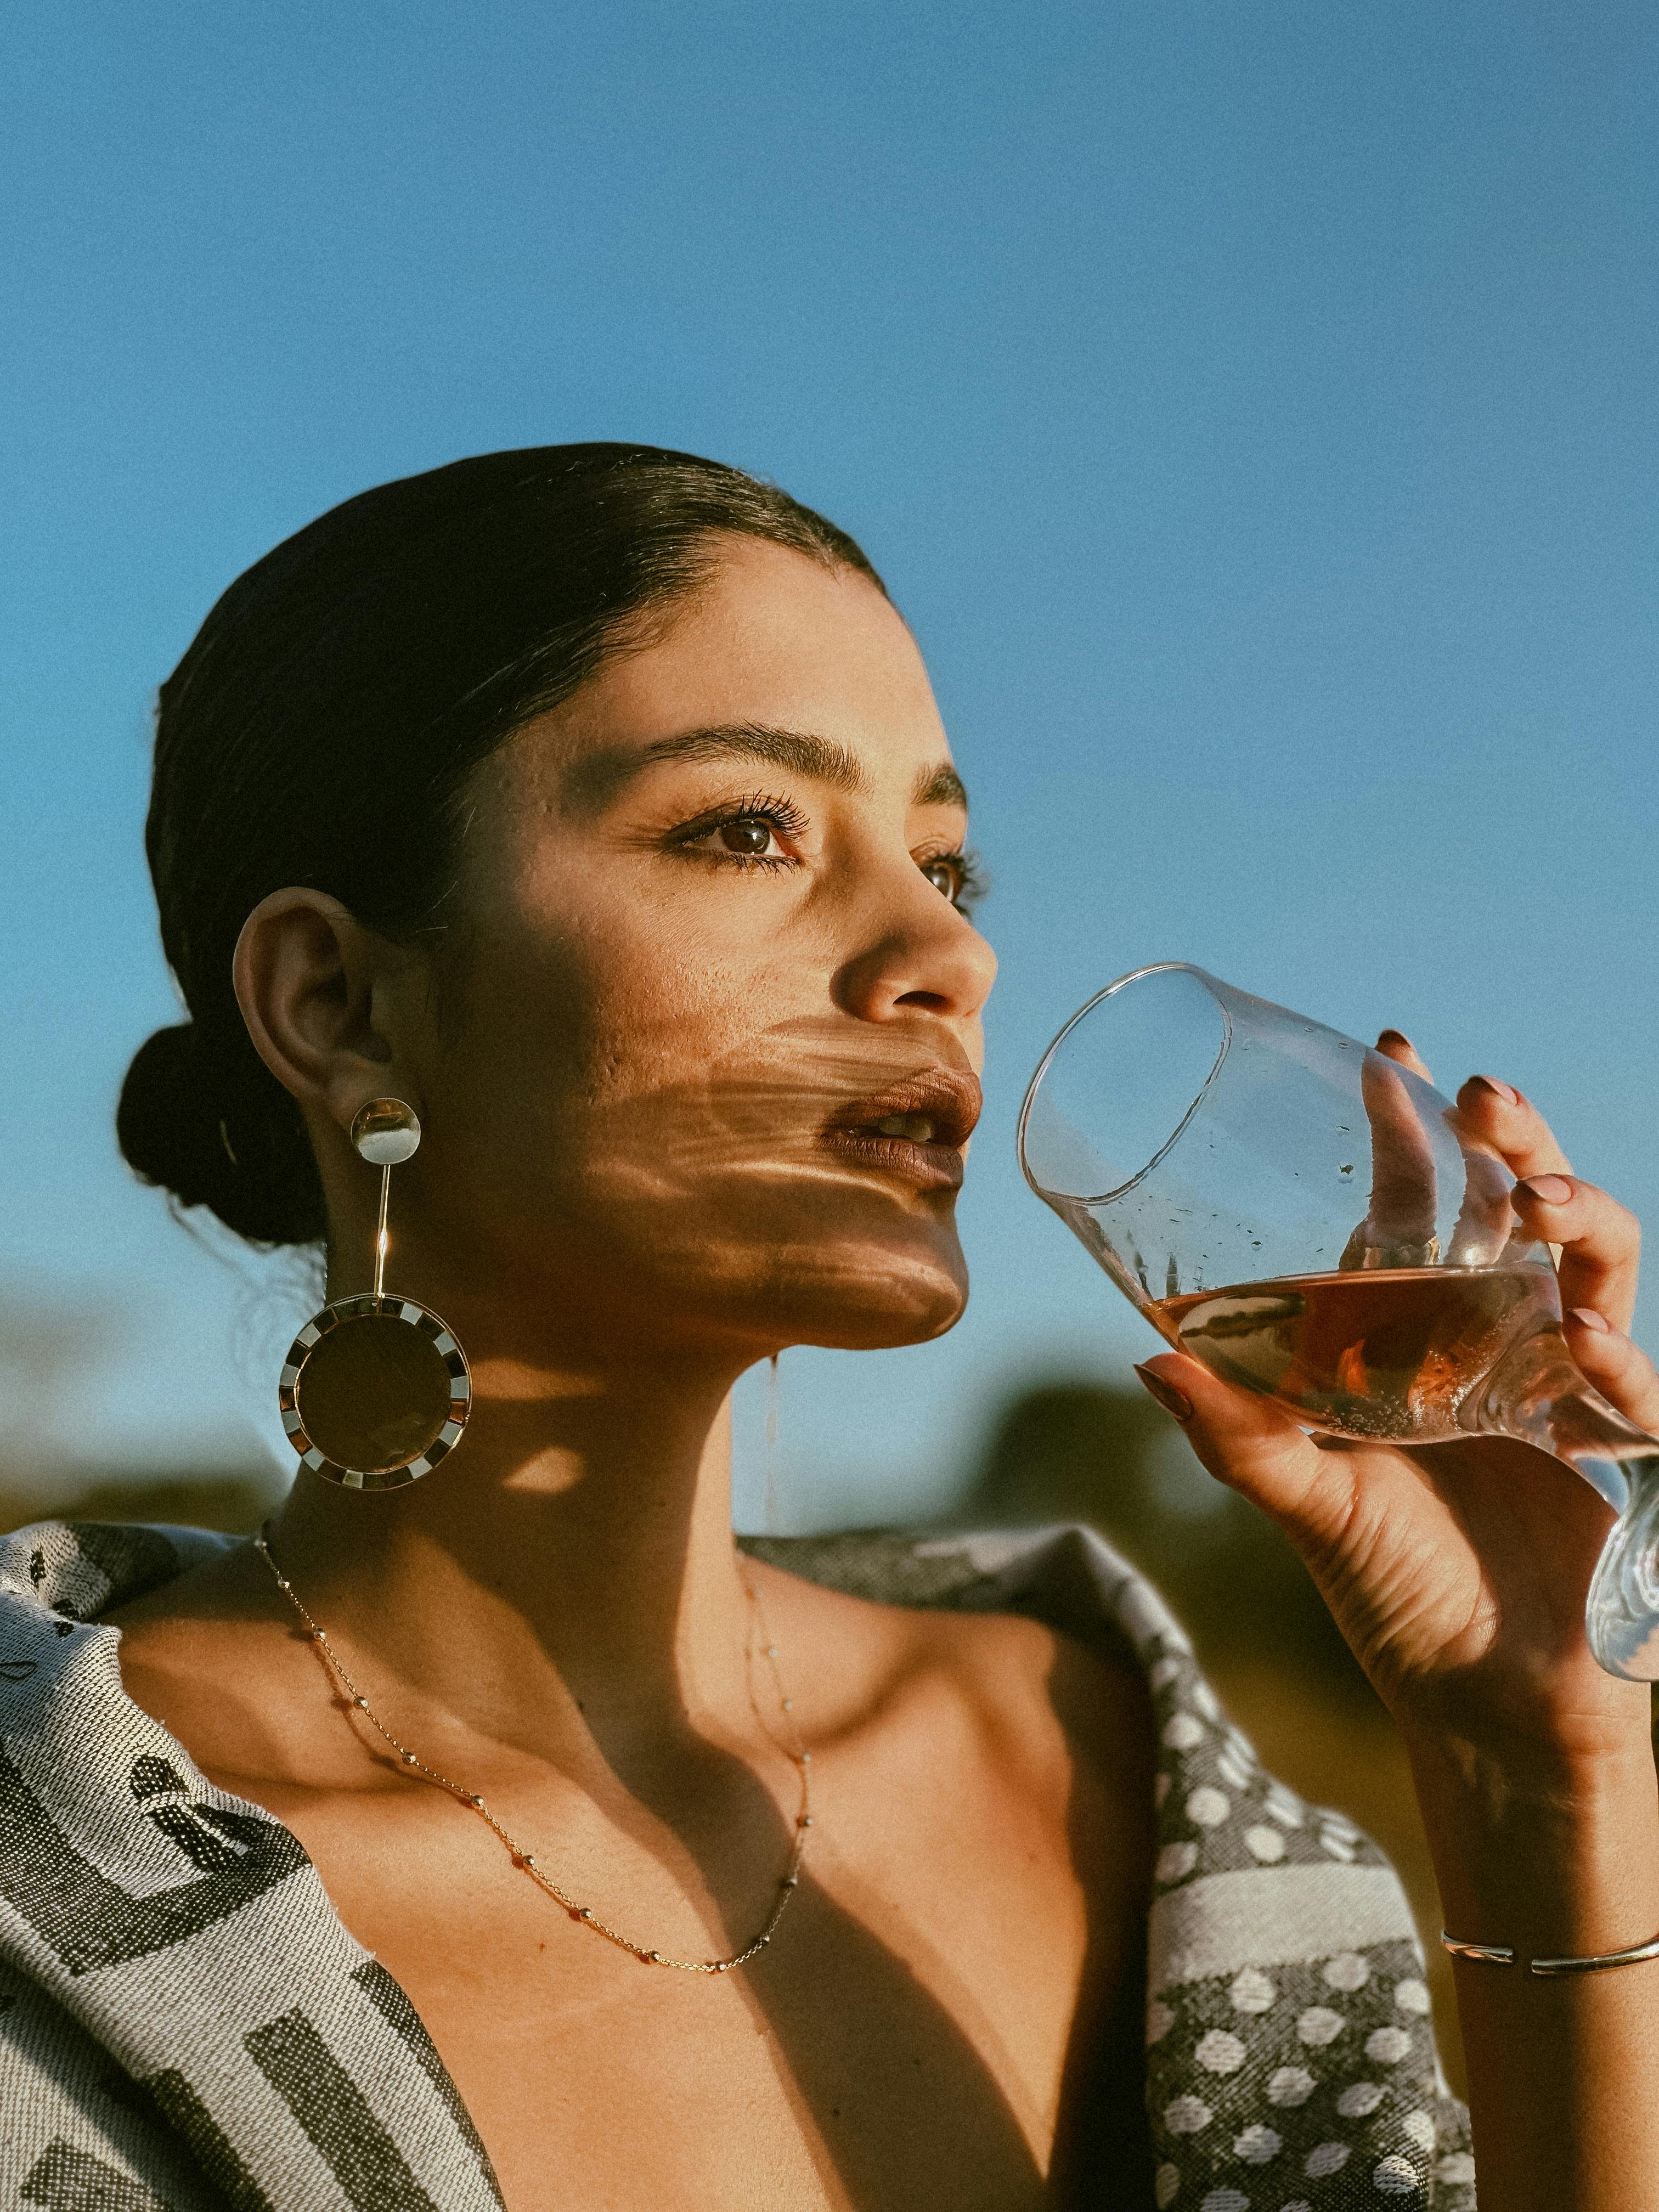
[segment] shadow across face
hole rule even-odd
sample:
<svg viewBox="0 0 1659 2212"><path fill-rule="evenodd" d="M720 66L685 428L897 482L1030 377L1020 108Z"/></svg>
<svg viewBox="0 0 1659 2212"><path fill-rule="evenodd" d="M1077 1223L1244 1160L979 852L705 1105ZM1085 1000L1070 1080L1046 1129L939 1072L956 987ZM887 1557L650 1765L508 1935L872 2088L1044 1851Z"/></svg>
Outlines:
<svg viewBox="0 0 1659 2212"><path fill-rule="evenodd" d="M921 1342L945 1332L961 1316L969 1283L954 1212L968 1131L978 1112L978 1084L958 1047L913 1026L865 1030L833 1015L775 1024L719 1056L687 1055L675 1041L636 1033L626 1054L611 1053L605 1076L584 1080L580 1057L568 1056L568 1080L517 1105L485 1097L470 1103L469 1121L487 1125L457 1170L438 1177L439 1143L404 1171L418 1230L399 1258L398 1287L449 1310L443 1281L459 1255L476 1254L474 1296L511 1280L525 1316L541 1316L561 1344L707 1337L739 1343L745 1362L793 1341L852 1348ZM434 1171L428 1190L414 1187L424 1164Z"/></svg>

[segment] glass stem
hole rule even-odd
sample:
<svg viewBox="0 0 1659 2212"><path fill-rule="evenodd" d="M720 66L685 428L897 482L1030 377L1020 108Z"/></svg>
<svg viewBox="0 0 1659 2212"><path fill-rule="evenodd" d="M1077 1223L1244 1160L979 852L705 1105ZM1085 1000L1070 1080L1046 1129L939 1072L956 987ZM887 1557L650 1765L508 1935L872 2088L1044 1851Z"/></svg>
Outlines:
<svg viewBox="0 0 1659 2212"><path fill-rule="evenodd" d="M1618 1517L1606 1540L1586 1601L1586 1629L1593 1655L1607 1672L1632 1680L1659 1680L1659 1441L1629 1421L1586 1382L1553 1328L1526 1340L1502 1360L1461 1410L1460 1425L1477 1433L1510 1435L1547 1451L1576 1471L1612 1506Z"/></svg>

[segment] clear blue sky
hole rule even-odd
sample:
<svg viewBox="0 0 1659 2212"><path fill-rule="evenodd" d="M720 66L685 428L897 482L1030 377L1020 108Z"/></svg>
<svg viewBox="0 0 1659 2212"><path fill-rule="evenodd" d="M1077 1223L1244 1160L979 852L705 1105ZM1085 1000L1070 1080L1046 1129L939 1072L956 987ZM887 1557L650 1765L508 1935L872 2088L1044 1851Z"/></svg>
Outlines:
<svg viewBox="0 0 1659 2212"><path fill-rule="evenodd" d="M0 126L3 346L3 1093L0 1290L126 1305L125 1346L76 1401L87 1447L193 1456L264 1425L283 1316L124 1175L110 1114L130 1051L172 1008L141 852L150 696L221 587L280 537L362 486L483 448L570 439L637 438L702 450L774 477L863 538L929 653L996 886L982 916L1003 957L987 1115L963 1205L976 1301L955 1336L915 1353L785 1360L783 1510L795 1522L908 1514L943 1498L986 1407L1024 1376L1122 1370L1142 1327L1017 1178L1012 1125L1024 1079L1053 1029L1097 985L1144 959L1182 956L1358 1033L1403 1026L1447 1079L1480 1066L1522 1083L1559 1121L1581 1168L1655 1215L1656 781L1659 25L1647 6L1223 4L867 5L93 6L66 1L12 14ZM758 1397L744 1404L744 1494L753 1498Z"/></svg>

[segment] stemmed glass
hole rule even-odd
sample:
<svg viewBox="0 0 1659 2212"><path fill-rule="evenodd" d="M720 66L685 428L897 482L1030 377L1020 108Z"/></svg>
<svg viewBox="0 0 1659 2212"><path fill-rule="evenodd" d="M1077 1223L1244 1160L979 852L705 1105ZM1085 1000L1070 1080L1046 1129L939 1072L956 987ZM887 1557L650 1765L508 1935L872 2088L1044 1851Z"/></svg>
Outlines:
<svg viewBox="0 0 1659 2212"><path fill-rule="evenodd" d="M1025 1177L1173 1347L1200 1358L1222 1378L1284 1404L1307 1429L1414 1446L1480 1434L1515 1437L1554 1455L1589 1482L1618 1514L1593 1577L1585 1613L1590 1649L1607 1672L1632 1680L1659 1680L1659 1443L1625 1419L1588 1383L1568 1354L1550 1253L1519 1230L1505 1164L1461 1133L1451 1102L1412 1072L1340 1032L1235 988L1191 964L1169 963L1135 970L1097 994L1061 1030L1036 1072L1020 1113L1019 1151Z"/></svg>

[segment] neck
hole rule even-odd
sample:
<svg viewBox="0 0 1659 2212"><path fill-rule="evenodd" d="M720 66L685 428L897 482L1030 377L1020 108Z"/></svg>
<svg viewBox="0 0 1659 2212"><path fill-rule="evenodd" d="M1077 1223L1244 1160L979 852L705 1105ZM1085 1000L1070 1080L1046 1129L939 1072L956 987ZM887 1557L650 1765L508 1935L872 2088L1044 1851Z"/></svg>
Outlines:
<svg viewBox="0 0 1659 2212"><path fill-rule="evenodd" d="M272 1553L319 1622L360 1655L371 1678L422 1694L467 1721L532 1738L550 1750L563 1728L648 1736L681 1726L690 1711L736 1713L747 1705L747 1597L730 1528L730 1364L691 1355L678 1362L656 1348L647 1362L583 1360L551 1368L504 1352L473 1358L474 1409L461 1443L430 1477L391 1493L348 1492L304 1474L270 1533Z"/></svg>

